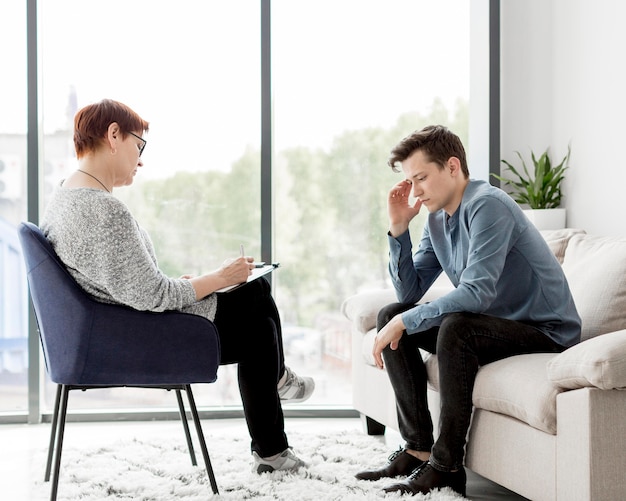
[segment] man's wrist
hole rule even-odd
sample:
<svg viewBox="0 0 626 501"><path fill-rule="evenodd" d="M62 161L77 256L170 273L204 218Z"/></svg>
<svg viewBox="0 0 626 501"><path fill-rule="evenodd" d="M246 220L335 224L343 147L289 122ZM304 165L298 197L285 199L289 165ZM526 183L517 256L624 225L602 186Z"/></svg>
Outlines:
<svg viewBox="0 0 626 501"><path fill-rule="evenodd" d="M393 238L397 238L408 230L408 225L398 224L396 225L390 225L389 228L389 232L388 230L389 235L393 237Z"/></svg>
<svg viewBox="0 0 626 501"><path fill-rule="evenodd" d="M399 314L398 313L394 319L396 325L395 327L399 330L403 331L407 329L406 328L402 317L402 313Z"/></svg>

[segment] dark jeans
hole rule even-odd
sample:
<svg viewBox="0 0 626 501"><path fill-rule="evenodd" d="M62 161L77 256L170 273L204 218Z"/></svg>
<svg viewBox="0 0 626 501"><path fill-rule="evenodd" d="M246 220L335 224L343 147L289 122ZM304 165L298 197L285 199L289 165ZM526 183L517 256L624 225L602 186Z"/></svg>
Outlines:
<svg viewBox="0 0 626 501"><path fill-rule="evenodd" d="M284 432L284 417L277 389L277 382L285 371L281 326L278 312L271 293L270 285L264 278L260 278L230 292L218 295L217 312L214 322L219 334L221 346L221 364L238 364L238 381L246 421L251 438L251 449L264 458L284 451L288 446L287 438Z"/></svg>
<svg viewBox="0 0 626 501"><path fill-rule="evenodd" d="M405 448L420 451L431 451L431 464L441 471L451 471L459 469L463 464L465 443L472 413L472 393L476 374L480 366L514 355L538 352L560 352L565 349L534 327L519 322L486 315L469 313L454 313L446 316L439 327L409 335L405 332L396 351L386 347L383 352L384 361L396 398L400 432L406 443ZM433 442L433 425L428 407L426 387L427 379L426 369L419 348L438 355L441 409L438 440ZM377 326L378 331L396 315L416 306L394 303L385 307L379 312Z"/></svg>

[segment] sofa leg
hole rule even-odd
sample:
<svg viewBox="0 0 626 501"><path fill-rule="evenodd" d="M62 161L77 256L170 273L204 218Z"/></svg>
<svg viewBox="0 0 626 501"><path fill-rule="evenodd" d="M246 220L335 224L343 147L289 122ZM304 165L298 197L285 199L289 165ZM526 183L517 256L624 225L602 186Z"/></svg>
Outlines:
<svg viewBox="0 0 626 501"><path fill-rule="evenodd" d="M363 423L364 428L368 436L369 435L384 435L386 426L376 421L368 416L361 414L361 419Z"/></svg>

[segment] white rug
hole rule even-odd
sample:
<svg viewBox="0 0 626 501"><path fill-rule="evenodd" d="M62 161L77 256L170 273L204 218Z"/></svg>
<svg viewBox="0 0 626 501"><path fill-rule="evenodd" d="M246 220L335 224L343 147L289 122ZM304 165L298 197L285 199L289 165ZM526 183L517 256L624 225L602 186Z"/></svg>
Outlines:
<svg viewBox="0 0 626 501"><path fill-rule="evenodd" d="M58 501L126 500L143 501L169 501L173 500L196 501L239 501L252 499L262 501L328 501L402 499L397 493L385 495L381 488L391 482L388 478L375 482L356 481L354 474L361 469L384 464L391 450L378 439L355 431L332 431L322 434L303 431L289 432L290 443L297 455L307 462L308 466L296 473L277 472L260 475L251 473L252 462L247 436L227 430L219 435L210 433L210 425L204 425L207 443L220 494L213 496L199 447L195 447L199 466L193 467L182 435L165 437L138 435L134 439L121 441L102 447L67 445L63 452ZM406 499L437 501L458 501L464 499L448 488L425 496L406 497ZM50 484L34 480L32 492L34 501L49 499ZM35 459L44 468L46 451L42 450Z"/></svg>

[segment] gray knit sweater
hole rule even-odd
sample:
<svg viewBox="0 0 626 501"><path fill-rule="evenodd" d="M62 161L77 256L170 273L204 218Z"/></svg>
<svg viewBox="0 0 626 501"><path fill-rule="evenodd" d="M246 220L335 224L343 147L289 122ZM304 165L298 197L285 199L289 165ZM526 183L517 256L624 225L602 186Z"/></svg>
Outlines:
<svg viewBox="0 0 626 501"><path fill-rule="evenodd" d="M60 186L56 191L46 210L40 227L73 277L85 291L101 302L127 305L138 310L160 312L168 310L177 310L202 316L214 320L217 304L216 294L212 294L200 301L196 300L195 291L189 280L169 278L159 269L152 241L146 231L141 228L125 204L112 195L101 190L88 188L64 188Z"/></svg>

